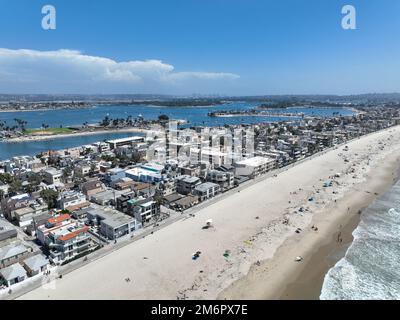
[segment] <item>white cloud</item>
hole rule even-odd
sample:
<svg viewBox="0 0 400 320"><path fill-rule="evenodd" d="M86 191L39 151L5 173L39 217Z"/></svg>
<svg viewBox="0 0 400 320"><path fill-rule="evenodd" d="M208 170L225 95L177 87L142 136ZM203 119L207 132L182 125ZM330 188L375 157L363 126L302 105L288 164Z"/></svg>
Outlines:
<svg viewBox="0 0 400 320"><path fill-rule="evenodd" d="M205 88L209 87L211 82L215 85L221 84L226 86L226 81L238 79L238 75L230 73L210 72L176 72L174 66L158 60L151 60L118 62L109 58L86 55L79 51L62 49L54 51L42 51L22 49L16 50L0 48L0 77L1 91L18 92L77 92L117 92L141 91L158 92L172 90L177 87L181 90L191 92L199 92L198 88L204 86Z"/></svg>

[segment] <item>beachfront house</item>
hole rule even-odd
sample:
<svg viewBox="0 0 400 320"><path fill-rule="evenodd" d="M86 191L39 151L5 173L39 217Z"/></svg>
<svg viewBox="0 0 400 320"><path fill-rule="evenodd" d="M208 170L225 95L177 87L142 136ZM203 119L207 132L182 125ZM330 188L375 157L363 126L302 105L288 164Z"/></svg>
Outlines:
<svg viewBox="0 0 400 320"><path fill-rule="evenodd" d="M43 179L47 184L52 185L58 183L60 183L62 178L62 171L56 169L51 167L50 167L45 170L42 171Z"/></svg>
<svg viewBox="0 0 400 320"><path fill-rule="evenodd" d="M248 159L241 160L235 163L235 174L238 176L247 176L253 178L260 175L264 174L272 170L276 167L276 160L272 158L256 156L257 157L246 158Z"/></svg>
<svg viewBox="0 0 400 320"><path fill-rule="evenodd" d="M60 263L66 260L70 260L79 255L83 255L91 249L91 240L88 231L88 227L77 221L71 219L70 215L64 214L49 219L45 225L38 227L37 232L37 238L46 248L49 252L51 261L55 263Z"/></svg>
<svg viewBox="0 0 400 320"><path fill-rule="evenodd" d="M233 187L234 185L234 174L230 172L224 172L217 170L211 170L207 172L206 181L218 184L219 185L221 189L228 189Z"/></svg>
<svg viewBox="0 0 400 320"><path fill-rule="evenodd" d="M30 277L34 276L47 270L49 263L48 259L42 254L38 254L36 255L28 258L23 261L23 265L27 272Z"/></svg>
<svg viewBox="0 0 400 320"><path fill-rule="evenodd" d="M132 234L137 229L141 228L141 223L134 218L130 216L115 210L109 209L97 208L88 211L87 216L89 222L99 227L100 235L104 237L109 240L115 240L124 236Z"/></svg>
<svg viewBox="0 0 400 320"><path fill-rule="evenodd" d="M195 187L193 191L193 195L198 196L199 200L200 201L204 201L213 197L219 193L220 191L220 186L217 184L209 182L205 182Z"/></svg>
<svg viewBox="0 0 400 320"><path fill-rule="evenodd" d="M194 176L184 175L177 178L176 179L176 191L181 194L186 195L192 193L196 186L200 185L202 183L201 182L200 178Z"/></svg>
<svg viewBox="0 0 400 320"><path fill-rule="evenodd" d="M8 287L9 287L15 284L22 282L27 278L27 274L25 269L18 263L17 263L2 269L0 269L0 284L2 283Z"/></svg>
<svg viewBox="0 0 400 320"><path fill-rule="evenodd" d="M128 201L128 214L134 216L136 220L140 221L143 224L148 223L155 217L159 216L160 212L160 205L155 201L151 197L146 199L132 199Z"/></svg>

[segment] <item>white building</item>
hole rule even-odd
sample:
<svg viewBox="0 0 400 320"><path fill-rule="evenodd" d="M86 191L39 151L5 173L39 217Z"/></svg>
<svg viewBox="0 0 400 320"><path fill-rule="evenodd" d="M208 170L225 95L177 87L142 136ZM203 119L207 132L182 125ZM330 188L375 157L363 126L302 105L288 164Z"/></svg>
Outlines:
<svg viewBox="0 0 400 320"><path fill-rule="evenodd" d="M75 256L83 254L89 250L91 246L91 240L88 231L88 227L76 221L71 219L70 215L66 214L48 219L45 225L38 227L37 232L37 237L39 241L49 249L50 255L50 260L55 263L59 263L74 258Z"/></svg>
<svg viewBox="0 0 400 320"><path fill-rule="evenodd" d="M163 178L162 172L164 168L164 166L156 164L145 164L126 171L126 177L130 178L135 181L145 182L150 183L155 183L160 182L164 179Z"/></svg>
<svg viewBox="0 0 400 320"><path fill-rule="evenodd" d="M193 194L199 197L199 200L202 201L212 198L220 192L220 186L217 184L209 182L207 182L199 185L195 187L194 191L193 189Z"/></svg>
<svg viewBox="0 0 400 320"><path fill-rule="evenodd" d="M61 182L62 172L59 170L50 167L50 168L47 169L43 171L43 178L46 183L50 185Z"/></svg>
<svg viewBox="0 0 400 320"><path fill-rule="evenodd" d="M115 210L107 209L102 209L90 209L87 213L88 220L95 224L95 225L99 226L99 231L101 235L110 240L115 240L121 237L132 234L137 229L141 228L141 224L134 218L130 216Z"/></svg>
<svg viewBox="0 0 400 320"><path fill-rule="evenodd" d="M131 137L123 138L119 139L111 140L106 141L110 146L111 149L115 149L122 146L132 146L137 143L144 142L144 137L138 136L135 136Z"/></svg>
<svg viewBox="0 0 400 320"><path fill-rule="evenodd" d="M24 268L18 263L17 263L3 269L0 269L0 280L8 287L14 284L22 282L27 278L27 274Z"/></svg>
<svg viewBox="0 0 400 320"><path fill-rule="evenodd" d="M239 161L235 163L235 172L237 176L244 176L253 177L264 174L274 169L276 165L276 160L271 158L255 156L257 157L254 157Z"/></svg>
<svg viewBox="0 0 400 320"><path fill-rule="evenodd" d="M65 210L73 211L81 208L89 206L89 202L86 200L86 196L83 193L74 191L67 191L60 194L58 200L59 205L60 209Z"/></svg>

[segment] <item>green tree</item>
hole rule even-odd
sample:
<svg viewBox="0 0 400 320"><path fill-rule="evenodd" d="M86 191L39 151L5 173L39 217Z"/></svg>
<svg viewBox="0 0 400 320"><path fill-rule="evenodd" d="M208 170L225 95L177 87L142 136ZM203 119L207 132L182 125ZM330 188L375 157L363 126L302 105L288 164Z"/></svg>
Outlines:
<svg viewBox="0 0 400 320"><path fill-rule="evenodd" d="M67 167L63 169L62 178L65 183L72 174L72 170L73 171L71 167Z"/></svg>
<svg viewBox="0 0 400 320"><path fill-rule="evenodd" d="M14 181L9 184L9 193L14 194L16 194L22 190L22 185L21 181L15 179Z"/></svg>
<svg viewBox="0 0 400 320"><path fill-rule="evenodd" d="M47 204L49 209L56 208L57 204L58 192L54 190L50 189L46 189L41 191L40 195Z"/></svg>
<svg viewBox="0 0 400 320"><path fill-rule="evenodd" d="M167 115L163 114L161 115L159 115L158 120L161 121L168 121L169 119L169 117Z"/></svg>
<svg viewBox="0 0 400 320"><path fill-rule="evenodd" d="M2 183L9 184L13 182L14 178L11 174L7 173L1 173L0 176L0 180Z"/></svg>

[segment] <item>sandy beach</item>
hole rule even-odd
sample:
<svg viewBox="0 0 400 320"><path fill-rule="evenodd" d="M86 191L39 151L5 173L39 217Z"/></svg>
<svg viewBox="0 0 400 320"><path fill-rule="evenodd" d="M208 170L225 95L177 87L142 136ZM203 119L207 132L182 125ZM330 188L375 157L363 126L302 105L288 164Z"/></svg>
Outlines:
<svg viewBox="0 0 400 320"><path fill-rule="evenodd" d="M327 261L326 257L344 250L349 241L348 237L358 220L359 211L380 194L389 188L396 176L400 154L400 127L396 127L366 136L348 143L349 150L345 151L343 146L301 163L281 173L276 177L267 178L236 191L233 195L225 196L206 207L191 211L196 215L179 221L65 275L56 281L53 289L41 287L23 295L21 299L238 299L317 298L319 287L325 271L334 261ZM206 230L202 229L207 219L213 219L214 227ZM202 251L198 260L192 260L192 253ZM322 187L326 181L332 181L332 187ZM302 262L294 262L297 256L303 257Z"/></svg>
<svg viewBox="0 0 400 320"><path fill-rule="evenodd" d="M65 134L53 134L33 135L17 137L4 140L6 142L10 143L14 143L34 141L39 141L50 140L58 138L67 138L69 137L80 136L97 135L111 133L146 133L147 131L146 129L134 128L127 128L123 129L99 130L94 131L90 131L76 132Z"/></svg>

